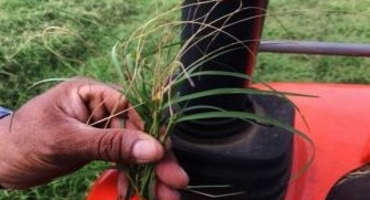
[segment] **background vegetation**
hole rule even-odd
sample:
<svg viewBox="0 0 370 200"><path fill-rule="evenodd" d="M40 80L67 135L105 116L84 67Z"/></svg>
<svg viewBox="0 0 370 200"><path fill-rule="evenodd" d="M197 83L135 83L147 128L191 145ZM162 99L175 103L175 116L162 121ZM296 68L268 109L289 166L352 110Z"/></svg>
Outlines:
<svg viewBox="0 0 370 200"><path fill-rule="evenodd" d="M33 96L45 90L48 86L29 89L32 84L43 79L57 77L90 76L106 82L115 82L118 78L111 62L110 51L113 45L120 39L125 39L132 31L154 15L178 3L178 0L35 0L0 0L0 104L13 109L17 108ZM370 0L333 0L329 1L311 0L272 0L270 6L263 38L267 40L284 39L370 43L370 25L368 21L370 14ZM305 81L355 83L370 83L370 59L360 58L331 57L270 54L260 54L255 76L255 81ZM50 199L83 199L88 187L102 169L107 168L108 164L100 162L95 162L76 173L47 185L26 191L0 191L0 199L10 199L14 200L29 199L45 200Z"/></svg>

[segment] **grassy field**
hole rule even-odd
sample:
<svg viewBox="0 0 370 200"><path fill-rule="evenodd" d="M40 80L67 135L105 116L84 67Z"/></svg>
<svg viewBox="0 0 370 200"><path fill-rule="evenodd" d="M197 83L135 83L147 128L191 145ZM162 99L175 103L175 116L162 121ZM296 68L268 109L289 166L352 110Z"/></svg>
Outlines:
<svg viewBox="0 0 370 200"><path fill-rule="evenodd" d="M177 0L104 0L0 0L0 104L15 109L33 96L45 90L48 86L29 89L32 84L43 79L57 77L69 77L78 75L94 77L105 82L115 82L118 78L112 66L109 53L112 47L118 40L127 38L130 32L157 13L177 3ZM370 0L333 0L329 1L311 0L272 0L270 7L270 13L267 19L263 38L267 40L276 39L287 39L370 43L370 25L368 21L370 14ZM356 83L370 83L370 59L358 58L261 54L259 60L255 76L255 81L306 81ZM48 185L25 191L0 191L0 199L9 199L13 200L30 199L44 200L49 199L83 199L88 187L100 171L110 165L100 162L91 164L82 170L70 176L63 178Z"/></svg>

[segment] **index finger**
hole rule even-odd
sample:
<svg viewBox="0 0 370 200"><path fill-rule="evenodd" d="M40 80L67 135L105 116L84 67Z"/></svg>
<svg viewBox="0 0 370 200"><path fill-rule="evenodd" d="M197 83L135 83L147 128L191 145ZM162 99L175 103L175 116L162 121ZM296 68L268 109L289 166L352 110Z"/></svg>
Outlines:
<svg viewBox="0 0 370 200"><path fill-rule="evenodd" d="M105 106L104 107L108 113L109 112L111 115L121 112L127 108L129 104L125 96L116 90L108 86L101 83L92 83L90 84L85 84L80 86L78 90L78 93L82 100L89 105L89 106L91 110L98 109L100 105L101 106Z"/></svg>

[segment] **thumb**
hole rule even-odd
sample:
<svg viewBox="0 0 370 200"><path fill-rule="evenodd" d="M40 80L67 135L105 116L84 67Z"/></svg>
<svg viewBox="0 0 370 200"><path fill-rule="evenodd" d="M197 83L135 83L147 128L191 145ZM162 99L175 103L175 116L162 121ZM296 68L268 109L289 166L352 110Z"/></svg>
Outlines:
<svg viewBox="0 0 370 200"><path fill-rule="evenodd" d="M115 162L138 163L138 164L158 161L164 156L164 150L161 144L151 136L138 130L124 129L100 129L86 126L80 130L80 134L76 134L84 140L84 145L80 147L76 154L88 160L101 160Z"/></svg>

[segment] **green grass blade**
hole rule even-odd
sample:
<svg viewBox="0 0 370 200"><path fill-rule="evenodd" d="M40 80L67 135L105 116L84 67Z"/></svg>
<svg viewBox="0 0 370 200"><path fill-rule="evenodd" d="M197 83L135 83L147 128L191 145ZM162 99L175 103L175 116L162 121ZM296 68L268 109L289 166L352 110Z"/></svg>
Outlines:
<svg viewBox="0 0 370 200"><path fill-rule="evenodd" d="M295 94L291 93L286 93L270 91L266 91L247 88L218 88L216 89L212 89L204 91L193 93L179 97L175 99L172 99L170 103L165 104L163 108L167 108L171 105L200 98L209 96L222 95L242 94L249 95L273 95L284 94L306 96L306 95Z"/></svg>
<svg viewBox="0 0 370 200"><path fill-rule="evenodd" d="M217 71L203 71L199 72L196 72L189 75L191 77L189 78L200 76L227 76L231 77L240 78L248 80L252 80L251 79L248 75L240 73L233 72ZM285 92L274 90L272 91L263 91L266 92L271 93L279 95L295 96L308 97L312 98L316 98L319 96L303 94L289 92ZM176 84L180 83L187 79L184 77L175 82ZM271 86L268 88L271 89Z"/></svg>
<svg viewBox="0 0 370 200"><path fill-rule="evenodd" d="M196 105L198 106L193 106L184 108L180 111L182 112L176 113L178 114L185 113L189 111L204 109L206 109L218 111L227 111L223 109L215 106L203 105Z"/></svg>
<svg viewBox="0 0 370 200"><path fill-rule="evenodd" d="M45 84L50 83L63 82L71 79L69 78L48 78L50 79L45 79L37 82L33 84L27 89L31 89L39 86Z"/></svg>
<svg viewBox="0 0 370 200"><path fill-rule="evenodd" d="M125 78L123 74L124 74L121 68L122 66L121 62L119 61L119 57L117 51L117 50L119 43L116 43L113 47L111 51L111 58L113 66L114 66L119 74L121 80L125 80Z"/></svg>
<svg viewBox="0 0 370 200"><path fill-rule="evenodd" d="M280 91L278 91L268 84L264 82L261 82L262 85L269 89L276 94L281 96L287 100L295 109L299 115L302 119L306 127L310 130L309 122L308 124L307 120L298 106L296 105L290 100L285 96L297 96L313 98L318 98L318 96L312 95L295 93ZM250 76L245 74L232 72L216 71L202 71L200 72L194 72L188 76L191 78L198 76L229 76L237 78L242 78L246 80L252 81L252 80ZM180 78L174 82L174 84L178 84L187 79L186 77L182 77Z"/></svg>

